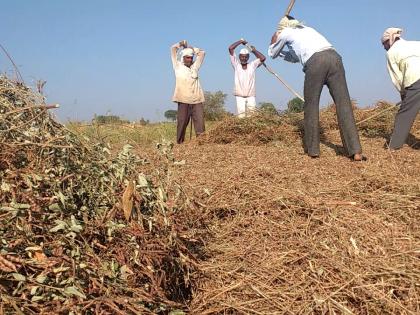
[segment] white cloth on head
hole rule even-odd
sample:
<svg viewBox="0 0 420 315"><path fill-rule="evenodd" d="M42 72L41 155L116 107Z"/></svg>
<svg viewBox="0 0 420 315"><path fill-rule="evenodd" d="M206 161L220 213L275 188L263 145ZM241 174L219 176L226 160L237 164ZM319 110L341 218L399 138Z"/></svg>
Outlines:
<svg viewBox="0 0 420 315"><path fill-rule="evenodd" d="M235 79L234 94L235 96L248 97L256 95L255 88L255 72L257 68L261 65L261 60L258 58L251 62L247 64L247 68L244 70L237 56L235 54L230 56L231 63L234 69L235 75Z"/></svg>
<svg viewBox="0 0 420 315"><path fill-rule="evenodd" d="M412 85L420 79L420 41L407 41L403 39L400 39L393 44L391 48L387 52L387 60L388 70L392 80L397 90L401 92Z"/></svg>
<svg viewBox="0 0 420 315"><path fill-rule="evenodd" d="M269 46L268 54L272 59L280 57L290 62L295 63L299 62L304 66L313 54L322 51L334 48L325 37L312 28L305 26L297 28L286 28L279 33L278 32L277 41L273 44ZM288 50L285 50L286 46Z"/></svg>
<svg viewBox="0 0 420 315"><path fill-rule="evenodd" d="M236 96L237 110L238 116L239 118L243 118L248 116L255 112L256 108L256 100L255 96L246 97Z"/></svg>
<svg viewBox="0 0 420 315"><path fill-rule="evenodd" d="M389 41L389 45L392 46L395 42L397 38L401 38L402 32L403 30L400 28L396 28L392 27L385 30L384 34L383 34L381 39L382 43L386 43L384 42Z"/></svg>
<svg viewBox="0 0 420 315"><path fill-rule="evenodd" d="M239 54L248 55L249 55L249 50L246 48L242 48L239 53Z"/></svg>
<svg viewBox="0 0 420 315"><path fill-rule="evenodd" d="M277 32L279 32L286 28L293 28L302 27L303 25L303 23L295 19L289 19L288 17L284 16L279 22L277 28Z"/></svg>
<svg viewBox="0 0 420 315"><path fill-rule="evenodd" d="M194 50L191 48L184 48L181 53L182 57L189 56L189 57L193 57L194 55Z"/></svg>

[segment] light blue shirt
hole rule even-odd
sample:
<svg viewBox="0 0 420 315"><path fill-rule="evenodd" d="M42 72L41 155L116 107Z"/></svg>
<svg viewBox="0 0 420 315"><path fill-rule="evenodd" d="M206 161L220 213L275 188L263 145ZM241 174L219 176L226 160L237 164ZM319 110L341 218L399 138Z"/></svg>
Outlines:
<svg viewBox="0 0 420 315"><path fill-rule="evenodd" d="M289 62L296 63L300 62L304 66L313 54L322 51L335 48L328 42L326 38L312 28L305 26L300 26L296 28L286 28L282 30L277 39L277 42L269 46L268 54L272 59L280 57Z"/></svg>

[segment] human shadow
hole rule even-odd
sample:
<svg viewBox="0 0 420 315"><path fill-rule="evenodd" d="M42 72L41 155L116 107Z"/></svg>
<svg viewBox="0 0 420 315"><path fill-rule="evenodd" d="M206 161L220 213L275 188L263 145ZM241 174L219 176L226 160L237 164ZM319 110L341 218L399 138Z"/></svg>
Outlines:
<svg viewBox="0 0 420 315"><path fill-rule="evenodd" d="M348 156L346 149L341 145L337 145L329 141L327 137L325 128L321 125L319 128L320 132L320 142L326 146L334 150L337 156ZM298 120L294 122L294 124L297 128L301 141L301 145L305 153L307 153L307 152L304 139L304 125L303 120Z"/></svg>
<svg viewBox="0 0 420 315"><path fill-rule="evenodd" d="M416 150L420 150L420 138L418 138L414 135L410 133L406 142L406 144L410 146L412 149Z"/></svg>
<svg viewBox="0 0 420 315"><path fill-rule="evenodd" d="M378 138L383 138L385 141L384 148L388 148L389 142L391 137L391 133L384 128L377 128L368 132L362 128L359 130L359 134L371 139ZM337 156L348 156L348 152L343 145L338 145L331 142L327 137L325 128L321 125L319 129L320 131L320 142L324 145L334 150ZM304 141L304 125L303 120L297 120L292 123L297 127L297 128L301 141L301 145L305 153L307 153L306 147ZM411 133L410 133L405 143L411 148L415 150L420 150L420 139Z"/></svg>
<svg viewBox="0 0 420 315"><path fill-rule="evenodd" d="M406 144L412 149L416 150L420 150L420 139L418 138L414 135L410 133L405 143ZM389 148L389 145L391 136L390 135L386 137L386 141L384 145L384 148Z"/></svg>

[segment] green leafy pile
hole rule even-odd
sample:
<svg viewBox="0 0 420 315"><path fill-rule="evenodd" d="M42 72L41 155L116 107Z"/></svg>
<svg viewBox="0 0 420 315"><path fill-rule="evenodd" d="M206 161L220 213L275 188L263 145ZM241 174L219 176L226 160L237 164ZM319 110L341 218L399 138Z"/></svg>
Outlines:
<svg viewBox="0 0 420 315"><path fill-rule="evenodd" d="M191 277L193 256L188 249L188 239L180 237L182 226L174 223L181 217L183 201L180 193L169 203L167 175L168 171L165 164L153 178L142 173L142 169L147 161L133 154L130 146L125 146L118 155L113 156L108 147L90 142L71 132L55 120L48 111L51 107L46 105L44 97L28 88L5 77L0 77L0 309L7 313L35 314L42 313L93 313L99 310L110 313L164 313L174 309L191 297Z"/></svg>

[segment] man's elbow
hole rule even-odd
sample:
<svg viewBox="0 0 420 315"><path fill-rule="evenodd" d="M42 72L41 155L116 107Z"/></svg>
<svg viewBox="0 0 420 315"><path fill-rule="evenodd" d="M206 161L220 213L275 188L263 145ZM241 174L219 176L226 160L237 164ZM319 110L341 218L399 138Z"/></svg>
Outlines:
<svg viewBox="0 0 420 315"><path fill-rule="evenodd" d="M202 60L203 60L206 54L206 53L205 51L200 49L196 54L197 58L201 59Z"/></svg>

